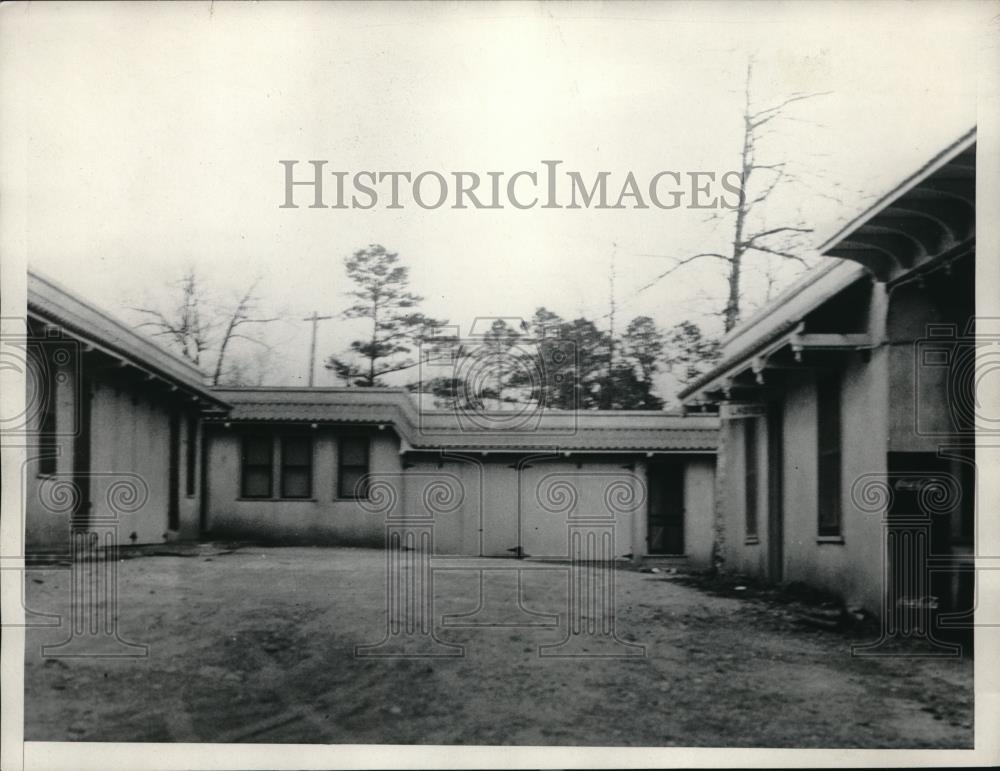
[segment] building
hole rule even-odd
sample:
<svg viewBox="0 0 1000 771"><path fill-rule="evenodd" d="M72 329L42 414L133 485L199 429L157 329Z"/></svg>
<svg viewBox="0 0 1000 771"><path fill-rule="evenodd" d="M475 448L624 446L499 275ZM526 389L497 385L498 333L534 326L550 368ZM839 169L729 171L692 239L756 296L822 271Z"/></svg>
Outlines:
<svg viewBox="0 0 1000 771"><path fill-rule="evenodd" d="M27 362L28 398L24 443L31 448L24 472L27 551L35 556L71 556L72 535L98 532L126 546L214 536L275 543L383 545L389 521L412 518L433 524L433 551L439 555L566 558L570 528L579 520L603 521L614 542L606 545L606 557L639 559L649 554L681 558L695 566L710 566L717 419L652 412L525 412L469 413L419 409L404 389L283 388L209 389L200 371L47 278L31 273L28 282L27 333L21 343Z"/></svg>
<svg viewBox="0 0 1000 771"><path fill-rule="evenodd" d="M935 157L822 245L825 261L725 337L721 362L680 394L689 413L518 410L491 412L420 410L404 389L282 388L210 389L198 370L46 278L29 274L26 349L28 368L25 487L27 547L31 553L66 555L73 533L100 531L126 545L212 537L281 543L390 545L391 537L420 537L436 556L568 558L574 532L606 559L685 558L692 567L711 568L718 557L724 568L776 582L804 582L883 616L925 607L960 615L971 608L975 509L975 130Z"/></svg>
<svg viewBox="0 0 1000 771"><path fill-rule="evenodd" d="M200 422L203 410L224 408L224 402L204 385L203 375L190 363L170 353L51 280L29 272L26 334L17 339L6 337L4 347L19 348L26 364L27 394L23 425L28 452L24 472L25 548L34 555L64 556L69 553L71 526L92 522L117 522L118 537L126 544L198 537L201 526Z"/></svg>
<svg viewBox="0 0 1000 771"><path fill-rule="evenodd" d="M973 370L975 358L975 133L973 129L824 242L819 253L829 258L725 337L721 362L679 395L688 408L718 408L721 419L716 536L726 568L774 582L802 581L881 615L922 607L961 613L971 608L971 560L974 533L975 417Z"/></svg>
<svg viewBox="0 0 1000 771"><path fill-rule="evenodd" d="M501 412L419 411L404 389L269 388L215 391L232 409L208 418L206 428L208 450L207 527L212 534L243 538L264 537L280 542L382 544L386 518L373 515L369 486L381 482L391 488L392 502L403 515L433 512L435 553L471 556L566 557L567 529L574 516L615 513L615 556L686 555L693 564L708 566L711 560L714 462L718 423L714 416L687 417L658 412ZM426 504L428 486L447 484L450 497L439 507Z"/></svg>

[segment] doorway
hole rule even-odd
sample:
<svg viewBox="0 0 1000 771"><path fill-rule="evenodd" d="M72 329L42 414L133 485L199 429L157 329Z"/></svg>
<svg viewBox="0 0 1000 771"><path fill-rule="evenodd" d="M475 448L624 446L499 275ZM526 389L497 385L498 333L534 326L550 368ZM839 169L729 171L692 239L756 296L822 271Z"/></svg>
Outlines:
<svg viewBox="0 0 1000 771"><path fill-rule="evenodd" d="M678 463L659 463L649 465L648 490L648 510L647 555L685 555L684 520L684 466Z"/></svg>
<svg viewBox="0 0 1000 771"><path fill-rule="evenodd" d="M783 475L784 471L783 434L783 406L779 400L768 403L767 414L767 456L768 466L767 485L768 538L767 542L768 580L773 583L780 583L783 579Z"/></svg>
<svg viewBox="0 0 1000 771"><path fill-rule="evenodd" d="M179 493L180 476L179 472L180 448L180 416L178 410L175 408L171 410L169 422L168 475L168 529L177 532L180 528Z"/></svg>

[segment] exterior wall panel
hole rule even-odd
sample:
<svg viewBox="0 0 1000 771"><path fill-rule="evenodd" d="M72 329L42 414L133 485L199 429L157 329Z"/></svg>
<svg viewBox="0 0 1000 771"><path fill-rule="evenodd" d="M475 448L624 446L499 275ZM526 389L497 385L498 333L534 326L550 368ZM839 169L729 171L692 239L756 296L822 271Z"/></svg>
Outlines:
<svg viewBox="0 0 1000 771"><path fill-rule="evenodd" d="M843 445L841 491L842 541L818 538L818 494L815 371L805 369L787 378L783 393L784 473L783 484L784 580L802 582L833 593L850 605L860 605L876 612L881 603L882 516L861 511L851 496L854 483L867 474L885 474L888 409L885 373L890 353L883 348L868 353L852 353L844 369L841 411ZM725 568L766 580L769 538L766 520L770 514L767 497L766 421L758 420L758 450L760 483L758 487L758 543L746 543L743 499L745 459L743 449L744 420L727 421L723 427L726 444L727 469L724 482L724 525L726 529Z"/></svg>
<svg viewBox="0 0 1000 771"><path fill-rule="evenodd" d="M169 490L169 426L171 410L178 409L186 417L183 404L162 391L156 391L123 378L98 372L93 376L90 399L89 470L86 474L89 480L90 517L102 517L111 514L108 496L116 482L132 483L132 475L138 475L144 500L136 510L120 513L118 531L121 545L159 543L179 537L196 538L199 531L199 508L197 495L188 498L178 489L181 528L177 532L168 530L167 514ZM55 510L42 487L61 479L72 485L76 471L74 437L70 435L78 419L83 396L79 391L81 382L73 370L66 370L67 376L57 383L56 402L57 448L56 476L49 480L38 472L38 462L29 462L25 469L26 546L30 552L68 553L71 511ZM37 417L32 428L37 439ZM120 489L126 503L130 494Z"/></svg>
<svg viewBox="0 0 1000 771"><path fill-rule="evenodd" d="M78 395L74 366L70 365L57 368L57 374L63 376L55 378L55 418L57 438L53 450L37 449L42 415L36 410L29 410L27 416L27 442L36 446L25 450L26 463L24 469L25 551L64 554L69 553L70 514L51 504L42 488L48 477L42 473L38 457L42 452L56 452L55 471L57 477L66 477L73 473L74 451L74 438L72 434L76 430ZM34 367L27 367L27 394L43 394L43 385L36 381L39 373Z"/></svg>
<svg viewBox="0 0 1000 771"><path fill-rule="evenodd" d="M685 521L685 539L686 553L691 565L699 569L711 568L714 539L713 521L715 514L715 464L713 458L693 458L686 464L684 477Z"/></svg>
<svg viewBox="0 0 1000 771"><path fill-rule="evenodd" d="M252 540L259 539L283 543L333 543L379 545L384 544L384 518L381 514L367 510L356 500L336 498L337 432L329 429L315 429L312 497L308 499L244 499L240 498L241 460L241 432L214 426L210 431L207 443L209 476L207 528L212 535ZM370 469L373 474L385 473L394 478L402 472L398 439L389 431L372 436ZM276 467L274 493L279 496L278 471ZM276 436L280 437L282 429L275 429Z"/></svg>

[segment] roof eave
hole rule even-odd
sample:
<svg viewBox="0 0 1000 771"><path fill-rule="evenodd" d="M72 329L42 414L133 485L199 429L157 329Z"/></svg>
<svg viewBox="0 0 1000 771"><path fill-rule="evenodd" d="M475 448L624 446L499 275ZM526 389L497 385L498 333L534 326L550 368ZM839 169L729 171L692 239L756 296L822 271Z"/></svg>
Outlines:
<svg viewBox="0 0 1000 771"><path fill-rule="evenodd" d="M228 409L230 405L212 392L210 388L179 377L148 361L137 357L91 332L52 314L48 310L29 301L28 306L28 315L33 316L42 322L63 330L93 349L98 350L132 368L147 375L163 381L174 387L187 393L203 402Z"/></svg>
<svg viewBox="0 0 1000 771"><path fill-rule="evenodd" d="M973 127L957 140L929 160L915 172L905 179L863 211L824 240L818 248L819 254L824 254L834 248L894 202L977 143L977 127Z"/></svg>

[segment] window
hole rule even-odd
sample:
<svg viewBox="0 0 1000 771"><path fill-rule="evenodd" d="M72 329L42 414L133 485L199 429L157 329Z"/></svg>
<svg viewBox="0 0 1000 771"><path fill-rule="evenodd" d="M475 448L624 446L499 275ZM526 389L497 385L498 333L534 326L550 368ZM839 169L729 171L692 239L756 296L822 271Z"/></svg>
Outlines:
<svg viewBox="0 0 1000 771"><path fill-rule="evenodd" d="M198 421L196 416L190 415L187 421L187 426L186 435L187 439L186 452L186 471L185 487L187 496L194 496L196 484L197 442Z"/></svg>
<svg viewBox="0 0 1000 771"><path fill-rule="evenodd" d="M818 513L818 535L823 536L841 536L841 386L839 372L822 376L817 383Z"/></svg>
<svg viewBox="0 0 1000 771"><path fill-rule="evenodd" d="M243 438L242 457L242 475L241 496L245 498L270 498L272 494L272 471L273 465L272 440L270 436L247 436Z"/></svg>
<svg viewBox="0 0 1000 771"><path fill-rule="evenodd" d="M364 481L364 477L369 473L369 441L367 437L342 437L338 444L338 498L362 498L367 496L367 486Z"/></svg>
<svg viewBox="0 0 1000 771"><path fill-rule="evenodd" d="M312 441L310 437L285 437L282 441L281 472L281 498L310 498L312 493L311 489L312 481Z"/></svg>
<svg viewBox="0 0 1000 771"><path fill-rule="evenodd" d="M745 518L746 536L750 538L756 538L758 534L758 478L759 472L757 418L749 418L744 420L744 446L745 510Z"/></svg>

